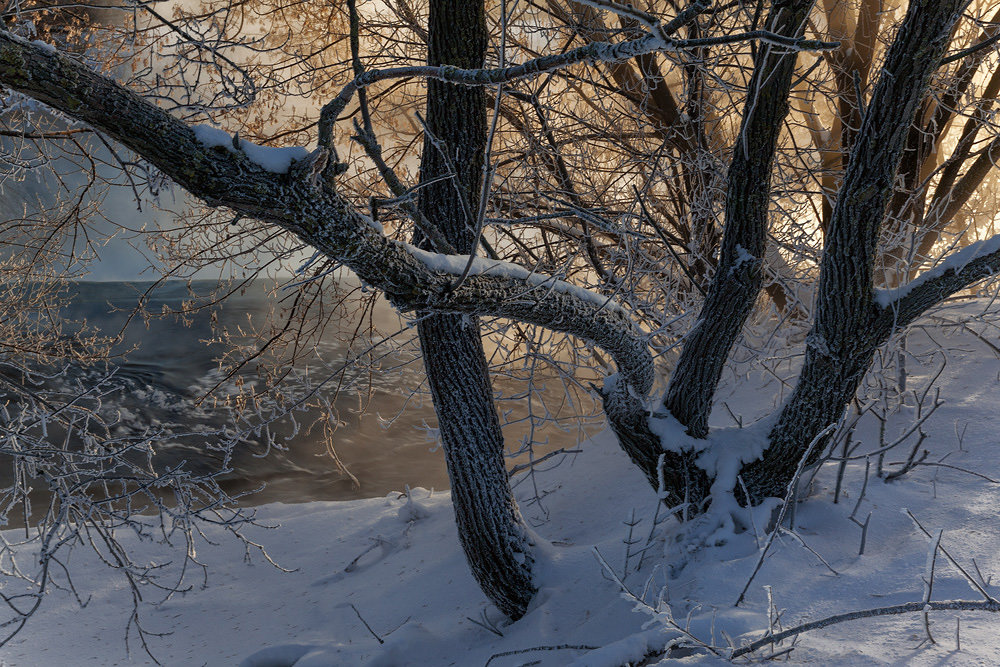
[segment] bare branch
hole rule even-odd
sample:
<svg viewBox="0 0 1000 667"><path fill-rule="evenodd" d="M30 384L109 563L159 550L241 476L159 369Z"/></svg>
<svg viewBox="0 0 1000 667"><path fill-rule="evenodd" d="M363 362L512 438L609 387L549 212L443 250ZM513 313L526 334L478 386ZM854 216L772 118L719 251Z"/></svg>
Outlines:
<svg viewBox="0 0 1000 667"><path fill-rule="evenodd" d="M876 296L881 305L881 319L884 326L903 327L948 297L1000 271L1000 234L988 239L971 244L946 256L939 265L924 272L908 284L893 290L876 290Z"/></svg>
<svg viewBox="0 0 1000 667"><path fill-rule="evenodd" d="M102 131L149 160L166 175L211 206L225 206L243 214L281 227L336 261L348 266L365 282L385 292L388 300L401 309L500 316L549 328L595 341L617 361L625 387L643 397L653 385L653 362L642 333L624 312L605 298L551 277L533 275L520 266L498 262L482 263L457 291L451 289L456 273L438 270L422 260L430 260L437 268L449 264L448 256L464 265L468 257L422 254L405 244L388 239L375 224L329 184L316 188L294 162L288 173L272 173L254 162L245 154L222 147L206 148L190 127L110 79L52 51L0 31L0 82Z"/></svg>
<svg viewBox="0 0 1000 667"><path fill-rule="evenodd" d="M968 56L993 46L1000 43L1000 31L996 34L974 45L946 57L942 60L942 64L948 64L962 59Z"/></svg>
<svg viewBox="0 0 1000 667"><path fill-rule="evenodd" d="M774 634L770 634L735 650L729 655L730 659L746 655L766 646L778 643L784 640L809 631L849 621L881 616L943 610L955 610L1000 612L1000 603L992 601L947 600L929 602L919 601L884 607L848 612L802 624Z"/></svg>
<svg viewBox="0 0 1000 667"><path fill-rule="evenodd" d="M710 38L675 40L652 32L636 39L618 43L594 42L563 53L543 56L518 65L494 69L464 69L453 66L410 66L368 71L348 83L334 99L323 107L320 115L318 145L330 147L333 140L333 126L356 92L381 81L414 77L430 78L465 86L491 86L536 76L585 62L616 62L655 52L676 51L756 40L795 50L823 50L839 48L839 43L792 38L766 30L755 30L747 32Z"/></svg>

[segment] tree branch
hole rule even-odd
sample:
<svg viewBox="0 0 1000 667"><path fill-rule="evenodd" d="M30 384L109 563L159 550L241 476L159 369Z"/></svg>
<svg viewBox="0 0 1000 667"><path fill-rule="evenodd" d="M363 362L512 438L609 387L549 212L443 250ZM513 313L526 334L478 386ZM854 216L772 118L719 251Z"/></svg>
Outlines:
<svg viewBox="0 0 1000 667"><path fill-rule="evenodd" d="M813 326L808 336L804 361L796 386L769 435L770 444L762 458L748 464L741 473L755 501L784 492L783 480L791 478L806 443L817 433L842 417L844 407L854 397L878 347L883 344L892 331L892 320L875 301L873 270L877 243L911 125L946 48L951 31L965 4L963 0L938 0L934 2L911 2L889 50L856 138L825 239Z"/></svg>
<svg viewBox="0 0 1000 667"><path fill-rule="evenodd" d="M944 58L941 63L945 65L962 59L970 55L993 46L1000 43L1000 31L998 33L968 48L964 49Z"/></svg>
<svg viewBox="0 0 1000 667"><path fill-rule="evenodd" d="M876 290L875 298L883 306L880 316L883 325L892 328L904 327L935 305L953 294L997 273L1000 269L1000 234L988 239L971 244L947 256L939 265L924 272L908 284L892 290Z"/></svg>
<svg viewBox="0 0 1000 667"><path fill-rule="evenodd" d="M656 32L664 37L668 37L703 13L707 13L711 9L710 3L703 0L697 0L691 3L674 18L665 24L656 16L638 9L631 4L622 5L611 0L575 0L578 4L609 11L619 16L632 20L645 27L651 32Z"/></svg>
<svg viewBox="0 0 1000 667"><path fill-rule="evenodd" d="M353 270L363 281L384 292L389 300L400 309L498 316L541 326L593 341L614 357L623 381L621 385L628 404L640 405L653 382L653 361L643 335L625 312L601 297L554 278L529 275L525 268L492 261L466 280L461 288L453 291L454 275L438 269L450 262L464 265L467 258L428 254L430 258L446 258L441 262L424 263L408 245L388 239L375 224L329 184L315 185L308 176L311 160L293 163L287 173L271 173L252 161L244 152L203 145L190 127L121 85L49 49L28 42L5 31L0 31L0 83L42 102L107 134L149 161L188 192L212 206L222 206L289 231L324 254Z"/></svg>
<svg viewBox="0 0 1000 667"><path fill-rule="evenodd" d="M770 634L735 650L729 655L730 659L746 655L766 646L777 643L805 632L849 621L880 616L921 612L925 611L954 610L1000 612L1000 604L994 601L947 600L943 601L919 601L872 609L853 611L802 624L774 634Z"/></svg>
<svg viewBox="0 0 1000 667"><path fill-rule="evenodd" d="M758 50L744 108L742 121L728 174L725 204L725 225L717 268L696 324L687 337L665 397L665 408L685 426L689 434L698 438L706 438L713 397L728 356L754 306L763 281L762 267L767 245L767 227L774 162L779 137L789 106L788 100L797 54L771 47ZM809 0L799 0L790 3L776 4L767 18L767 28L791 41L798 35L813 3Z"/></svg>
<svg viewBox="0 0 1000 667"><path fill-rule="evenodd" d="M616 62L651 53L663 51L682 51L687 49L756 40L796 50L822 50L838 48L840 44L789 37L765 30L756 30L732 35L684 40L674 40L664 35L650 33L636 39L618 43L594 42L563 53L542 56L518 65L493 69L465 69L453 66L409 66L367 71L348 83L334 99L323 107L320 115L318 135L318 146L330 147L333 140L333 126L356 92L381 81L413 77L431 78L454 84L470 86L492 86L535 76L584 62Z"/></svg>

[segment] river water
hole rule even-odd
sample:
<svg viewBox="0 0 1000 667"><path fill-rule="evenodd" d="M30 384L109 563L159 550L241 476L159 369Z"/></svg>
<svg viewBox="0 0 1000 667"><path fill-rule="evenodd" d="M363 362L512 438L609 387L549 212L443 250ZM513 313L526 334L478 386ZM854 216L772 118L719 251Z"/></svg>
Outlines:
<svg viewBox="0 0 1000 667"><path fill-rule="evenodd" d="M449 487L443 457L431 429L437 424L429 398L414 397L411 390L421 384L423 369L415 353L402 351L383 363L392 370L363 376L363 386L372 399L365 408L354 391L335 396L332 384L322 392L342 422L332 438L337 455L359 484L343 473L328 455L321 434L303 428L296 431L287 418L274 428L284 449L265 448L260 437L250 434L235 448L224 486L232 493L266 486L246 500L253 503L348 499L377 496L415 486L440 489ZM264 318L276 299L269 286L259 283L229 297L214 312L200 311L183 323L172 316L145 321L135 316L127 325L118 351L130 350L124 358L113 361L114 382L122 388L108 397L108 408L121 415L122 428L140 429L152 425L167 434L157 442L157 468L184 463L188 469L207 473L219 468L220 456L205 445L208 436L190 435L190 431L212 431L226 426L231 415L202 397L225 377L217 360L227 350L221 343L205 343L213 337L212 319L230 330ZM113 336L120 330L149 283L107 281L74 283L65 315ZM188 284L177 281L164 283L149 294L146 309L152 313L178 308L190 295ZM314 355L326 368L337 367L353 353L332 334L321 341ZM573 447L581 433L550 428L537 434L536 456L560 447ZM384 303L375 310L375 320L389 331L399 328L398 318ZM516 446L527 431L523 423L507 429L506 436ZM206 294L216 285L207 281L194 281L194 292ZM510 396L519 390L515 384L501 380L496 385ZM223 400L234 382L228 381L214 396ZM523 401L504 405L514 409L514 419ZM249 382L255 376L252 368L242 374ZM308 423L310 414L297 416L299 424ZM90 370L90 378L105 373ZM524 463L525 456L510 463Z"/></svg>

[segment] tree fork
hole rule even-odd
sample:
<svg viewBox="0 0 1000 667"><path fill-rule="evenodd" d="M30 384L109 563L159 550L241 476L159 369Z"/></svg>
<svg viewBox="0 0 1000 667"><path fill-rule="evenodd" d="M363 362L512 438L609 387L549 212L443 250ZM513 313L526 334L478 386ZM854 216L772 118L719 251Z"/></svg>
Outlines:
<svg viewBox="0 0 1000 667"><path fill-rule="evenodd" d="M728 177L724 229L719 262L696 325L688 336L673 374L664 401L664 407L696 438L706 438L712 401L727 358L753 308L762 286L767 236L767 222L774 157L781 128L789 109L788 96L797 57L796 51L772 45L762 45L757 52L742 123ZM774 4L767 19L767 30L790 38L798 35L812 5L812 0L799 0ZM696 465L693 451L680 455L675 474L685 477L689 497L702 498L708 495L711 479Z"/></svg>
<svg viewBox="0 0 1000 667"><path fill-rule="evenodd" d="M915 112L925 96L931 77L940 65L950 35L965 3L961 0L920 1L912 0L887 56L857 136L834 211L822 261L815 321L807 340L804 364L795 388L769 437L770 443L762 458L748 465L742 473L754 503L770 496L781 496L809 442L827 426L837 421L857 390L877 348L885 342L895 327L903 326L939 300L913 301L933 292L934 286L946 280L959 278L954 271L884 308L876 303L873 278L877 241L893 192L895 180ZM957 280L970 284L975 272ZM813 450L812 460L819 457L822 447ZM893 309L902 317L893 317Z"/></svg>

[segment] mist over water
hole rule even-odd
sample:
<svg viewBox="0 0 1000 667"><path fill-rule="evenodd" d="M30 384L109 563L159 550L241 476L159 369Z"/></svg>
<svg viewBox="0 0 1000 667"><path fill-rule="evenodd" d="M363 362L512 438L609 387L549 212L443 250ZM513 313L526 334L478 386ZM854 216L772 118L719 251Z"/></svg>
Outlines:
<svg viewBox="0 0 1000 667"><path fill-rule="evenodd" d="M115 434L138 433L149 427L164 434L155 441L154 465L159 471L183 464L187 471L204 474L221 470L222 456L210 446L220 438L213 433L234 425L232 412L220 404L237 392L237 381L254 384L259 378L252 363L230 379L218 362L228 347L211 341L220 327L234 331L250 322L262 322L274 304L273 284L260 281L227 298L214 310L199 310L182 322L171 316L145 320L131 316L140 295L145 294L147 311L177 310L193 293L207 294L218 285L213 281L168 281L149 291L150 282L103 281L73 283L64 315L108 335L124 334L115 351L123 354L110 362L115 390L106 397L102 414L115 424ZM306 429L320 414L317 409L295 413L294 421L286 417L270 426L279 447L268 447L262 434L247 430L234 449L222 485L230 494L266 487L245 500L252 504L367 498L418 486L443 490L449 487L443 454L436 439L436 418L429 397L412 394L425 378L416 350L402 350L383 359L383 370L369 374L355 368L346 372L346 388L353 384L363 391L336 391L337 381L324 386L318 394L329 402L340 423L331 440L337 455L350 474L345 474L329 456L321 428ZM361 338L351 351L334 330L311 351L310 369L313 380L328 378L348 359L372 342ZM534 433L536 457L558 448L573 448L582 434L549 427ZM504 428L509 450L515 449L530 429L523 419L526 400L502 403L501 410L514 425ZM60 382L91 386L107 375L108 369L74 365ZM399 328L399 317L382 301L372 316L379 329L390 332ZM524 385L502 377L494 379L495 388L508 396L522 394ZM542 394L561 397L561 384L556 380ZM353 331L355 321L331 324ZM527 456L512 460L512 465L527 463ZM0 481L10 472L0 469Z"/></svg>
<svg viewBox="0 0 1000 667"><path fill-rule="evenodd" d="M402 369L371 376L372 408L365 414L356 394L348 391L335 398L333 385L323 390L343 424L334 434L334 446L341 461L360 482L360 489L328 457L321 433L295 428L287 418L272 428L284 449L266 448L263 436L251 434L233 449L232 472L225 477L227 489L234 492L253 489L266 484L266 489L248 499L252 503L371 497L412 486L448 488L442 454L428 438L424 424L435 424L432 406L408 400L408 388L418 385L422 368L418 360ZM201 400L208 391L223 381L214 398L222 399L235 390L234 379L226 380L217 360L227 350L222 344L205 342L213 338L212 314L207 310L193 314L186 325L173 317L157 318L146 323L137 316L125 327L120 351L131 350L124 358L113 362L115 382L122 387L110 397L122 420L120 427L138 429L152 425L168 434L157 446L155 465L160 468L184 463L189 470L208 472L219 468L220 456L205 446L207 436L190 435L191 431L219 429L231 423L229 411L213 406L213 399ZM65 315L110 335L119 332L148 283L106 281L75 283ZM269 285L259 283L225 300L214 312L219 326L234 329L250 320L262 321L273 303ZM151 291L146 308L151 312L177 308L191 296L186 282L170 281ZM333 336L323 340L315 354L328 366L336 368L351 352ZM192 285L196 293L208 293L216 284L197 280ZM395 417L406 405L406 412L385 429L378 416ZM255 372L251 366L240 374L244 382L254 382ZM308 424L317 413L296 414L299 425ZM104 372L91 370L93 378Z"/></svg>
<svg viewBox="0 0 1000 667"><path fill-rule="evenodd" d="M329 458L321 431L298 429L287 419L274 426L284 449L268 448L260 434L251 434L235 447L223 487L233 493L267 487L245 500L253 504L372 497L417 486L446 490L449 485L443 457L435 438L436 417L429 398L411 395L424 380L422 365L413 352L407 357L386 359L386 371L365 376L361 383L372 399L361 401L352 390L335 395L336 382L322 390L341 423L332 440L337 455L360 486ZM272 284L262 280L227 298L214 311L199 311L182 322L173 317L154 318L147 323L140 317L131 317L111 366L119 389L105 399L106 409L121 419L118 429L138 433L149 426L167 434L157 442L154 465L161 470L183 464L189 470L206 474L221 469L221 455L209 447L212 436L191 433L223 430L232 423L230 411L212 406L237 391L233 379L223 382L210 399L201 400L226 377L217 361L229 350L222 344L205 342L217 336L211 321L214 315L219 329L234 331L251 320L261 324L276 301ZM97 245L98 260L86 263L87 280L70 283L71 297L63 313L68 320L83 321L99 333L116 337L159 270L139 235L115 234L117 222L130 229L157 228L168 215L145 201L140 212L129 188L112 187L100 205L105 220L90 223L95 230L105 229L111 238ZM0 202L0 215L11 220L53 198L46 180L28 178L12 187L9 183ZM320 341L311 364L323 378L371 341L359 340L352 352L334 332ZM146 296L146 311L176 310L192 295L185 281L166 281ZM581 434L550 428L535 434L538 456L559 447L573 448ZM372 315L384 333L397 331L403 323L383 301ZM88 387L105 375L106 369L71 367L69 380ZM530 427L522 423L504 430L509 450L517 448ZM494 386L508 396L524 392L524 387L496 377ZM191 287L196 294L210 294L218 285L217 280L194 280ZM171 207L184 207L183 194L163 193ZM299 425L312 423L318 412L295 415ZM257 374L252 366L241 372L241 380L254 383ZM499 408L523 414L525 400ZM0 466L0 483L6 482L10 471ZM562 385L555 379L551 391L559 393ZM346 321L332 326L354 327ZM393 420L387 428L382 418Z"/></svg>

